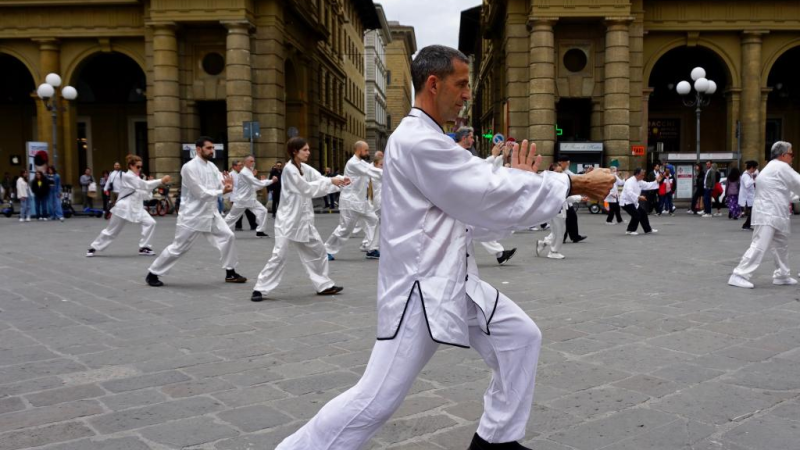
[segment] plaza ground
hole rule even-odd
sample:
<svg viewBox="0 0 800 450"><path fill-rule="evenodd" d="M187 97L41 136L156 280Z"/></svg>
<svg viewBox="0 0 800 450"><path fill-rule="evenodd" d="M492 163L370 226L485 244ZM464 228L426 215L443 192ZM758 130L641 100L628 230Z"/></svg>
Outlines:
<svg viewBox="0 0 800 450"><path fill-rule="evenodd" d="M75 218L61 224L0 219L0 450L43 448L51 450L137 449L270 449L310 418L324 403L359 380L374 342L377 262L367 260L352 240L331 265L331 276L346 291L334 298L317 296L293 252L282 286L261 304L248 301L255 278L271 254L273 239L257 239L252 231L236 233L241 265L236 269L252 281L242 285L224 284L216 250L201 238L157 289L145 286L144 277L153 258L137 256L138 227L129 226L112 246L95 258L83 257L87 246L107 223L101 219ZM512 298L537 322L544 336L532 414L525 442L536 450L628 449L633 450L790 450L800 443L800 289L771 285L772 261L766 261L754 278L754 291L728 287L725 280L749 244L750 233L740 230L742 221L679 215L651 219L658 235L627 237L622 226L610 226L584 211L580 213L581 233L590 236L586 242L563 245L564 261L535 257L534 244L545 232L521 232L502 242L507 248L518 247L517 255L502 268L481 248L475 248L482 277ZM482 396L491 375L475 351L442 346L418 379L405 403L366 448L415 450L466 449L480 417ZM158 253L173 239L175 217L159 218L154 247ZM325 239L335 227L339 215L317 215L319 232ZM792 238L791 253L796 255L800 247Z"/></svg>

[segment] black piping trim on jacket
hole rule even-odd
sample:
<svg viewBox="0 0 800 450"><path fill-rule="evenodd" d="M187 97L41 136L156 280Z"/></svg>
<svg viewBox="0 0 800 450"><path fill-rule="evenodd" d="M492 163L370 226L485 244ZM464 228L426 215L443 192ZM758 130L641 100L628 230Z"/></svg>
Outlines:
<svg viewBox="0 0 800 450"><path fill-rule="evenodd" d="M494 306L490 315L488 319L487 319L485 314L481 308L477 307L478 311L479 309L483 315L486 322L486 331L481 330L485 335L490 336L491 334L489 326L495 314L498 302L499 302L499 290L495 288L496 292L496 297ZM470 302L471 300L474 304L474 300L470 297Z"/></svg>
<svg viewBox="0 0 800 450"><path fill-rule="evenodd" d="M430 118L433 122L437 124L437 125L442 131L443 134L444 132L444 130L440 124L429 114L425 111L418 107L412 107L412 109L415 109L420 111Z"/></svg>
<svg viewBox="0 0 800 450"><path fill-rule="evenodd" d="M406 312L415 288L416 287L420 296L424 316L429 335L433 341L440 344L449 345L461 348L471 348L469 346L441 341L434 338L430 326L424 299L419 280L416 280L413 285L409 294L399 323L394 333L391 337L377 337L377 340L393 340L397 335L405 317Z"/></svg>

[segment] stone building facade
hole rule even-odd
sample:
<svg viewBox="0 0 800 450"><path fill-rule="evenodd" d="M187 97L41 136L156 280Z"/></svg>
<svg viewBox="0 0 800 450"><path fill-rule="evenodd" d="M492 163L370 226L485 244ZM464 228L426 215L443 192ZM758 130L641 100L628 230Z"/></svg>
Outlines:
<svg viewBox="0 0 800 450"><path fill-rule="evenodd" d="M396 129L403 117L407 115L413 104L411 75L410 70L412 57L417 51L415 31L413 27L402 25L395 21L388 22L391 32L392 40L386 47L387 83L386 89L387 105L387 128L389 135Z"/></svg>
<svg viewBox="0 0 800 450"><path fill-rule="evenodd" d="M388 137L387 128L387 105L386 90L387 80L386 47L392 42L391 33L383 9L380 5L376 6L381 25L379 29L368 31L365 37L366 97L366 141L369 145L372 152L379 151L384 151Z"/></svg>
<svg viewBox="0 0 800 450"><path fill-rule="evenodd" d="M219 165L224 168L230 160L250 154L250 141L243 136L243 121L258 121L262 132L253 145L260 167L269 168L275 160L285 159L285 143L290 134L304 136L311 142L313 166L343 167L354 141L365 138L363 33L380 25L373 0L208 0L201 2L168 0L15 0L0 3L0 91L0 111L5 119L0 122L0 171L16 171L6 155L25 154L25 141L51 141L50 116L33 93L48 73L55 72L79 91L75 102L60 102L63 109L58 121L59 167L67 183L75 184L84 167L92 167L97 175L130 152L144 157L146 172L157 176L177 174L188 153L181 148L203 133L225 144Z"/></svg>
<svg viewBox="0 0 800 450"><path fill-rule="evenodd" d="M547 162L556 155L560 143L574 141L603 143L603 164L614 163L625 169L646 165L659 158L694 163L696 147L695 108L686 106L675 88L678 82L689 79L693 67L702 66L719 87L701 113L701 151L703 158L716 160L724 167L736 164L739 146L742 160L763 160L772 142L782 139L800 143L800 87L795 80L800 58L800 3L794 0L711 2L679 0L485 0L481 6L463 13L459 48L474 57L474 95L471 119L477 130L503 132L514 137L533 139ZM485 152L490 142L481 138L479 144Z"/></svg>

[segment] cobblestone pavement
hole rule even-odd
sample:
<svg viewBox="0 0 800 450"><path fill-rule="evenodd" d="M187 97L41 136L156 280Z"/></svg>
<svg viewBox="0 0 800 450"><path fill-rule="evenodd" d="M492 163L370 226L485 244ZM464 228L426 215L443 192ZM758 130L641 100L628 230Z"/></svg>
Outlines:
<svg viewBox="0 0 800 450"><path fill-rule="evenodd" d="M352 240L331 267L332 277L347 289L337 298L317 297L294 253L276 299L256 304L248 301L253 284L225 285L215 249L201 239L168 276L162 289L146 288L143 278L152 259L136 255L137 228L129 226L109 249L93 259L83 257L86 247L107 222L100 219L76 218L61 224L0 219L0 449L121 450L188 448L207 449L270 449L309 418L329 399L355 383L364 369L374 341L377 262L365 260ZM533 411L525 442L536 450L595 449L787 450L800 448L800 290L770 284L771 261L757 271L755 291L729 288L725 280L749 243L750 234L739 229L741 223L720 218L703 219L683 214L652 219L659 235L628 237L621 226L604 226L602 217L580 213L581 229L590 239L562 247L567 259L560 261L534 257L534 243L544 232L519 232L503 244L520 248L515 258L502 268L482 248L477 250L483 278L500 288L536 320L544 335ZM420 376L407 400L367 448L374 449L466 449L480 417L482 394L490 375L475 351L443 347ZM239 272L253 280L269 257L273 241L238 232ZM172 240L175 218L159 218L154 249L159 251ZM324 238L334 229L338 215L320 215L317 221ZM800 247L793 239L792 250L796 255Z"/></svg>

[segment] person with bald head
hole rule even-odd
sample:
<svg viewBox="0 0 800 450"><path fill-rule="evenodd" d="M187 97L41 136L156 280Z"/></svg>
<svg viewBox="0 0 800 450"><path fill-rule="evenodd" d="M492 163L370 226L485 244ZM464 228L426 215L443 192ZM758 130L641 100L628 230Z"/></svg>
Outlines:
<svg viewBox="0 0 800 450"><path fill-rule="evenodd" d="M344 244L351 236L358 221L364 220L366 239L368 243L366 259L379 259L380 255L377 229L378 219L369 202L367 196L370 181L382 179L382 170L368 163L369 153L369 145L363 141L357 141L353 147L353 156L347 163L345 167L344 176L351 180L351 184L341 191L339 204L340 220L338 225L325 244L329 260L335 260L334 256L340 251Z"/></svg>

